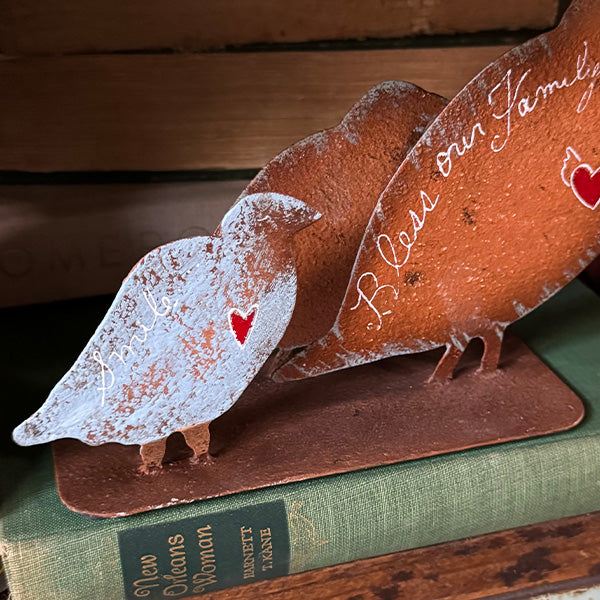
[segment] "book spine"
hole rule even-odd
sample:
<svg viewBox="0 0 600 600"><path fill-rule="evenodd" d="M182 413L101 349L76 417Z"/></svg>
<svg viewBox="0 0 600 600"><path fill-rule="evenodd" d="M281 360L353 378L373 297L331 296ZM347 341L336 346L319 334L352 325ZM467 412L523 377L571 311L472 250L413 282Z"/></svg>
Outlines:
<svg viewBox="0 0 600 600"><path fill-rule="evenodd" d="M48 172L57 171L144 171L258 169L287 147L312 133L337 125L356 100L370 88L386 80L405 80L446 97L451 97L478 72L510 47L496 44L492 46L349 51L131 55L99 55L11 59L0 61L0 80L5 82L0 99L3 131L0 141L0 171Z"/></svg>
<svg viewBox="0 0 600 600"><path fill-rule="evenodd" d="M235 510L225 500L198 504L194 516L185 511L165 511L159 524L133 518L49 537L5 543L4 552L13 600L39 598L41 593L64 600L118 599L144 597L153 600L174 595L183 598L261 579L453 540L583 513L600 509L599 465L600 441L597 436L524 448L499 449L492 453L476 452L371 470L365 474L330 477L304 486L292 485L236 498ZM275 506L287 517L288 527L277 532L289 535L289 564L286 546L262 547L264 533L277 531L272 523ZM248 524L247 513L258 508L271 520L266 526ZM237 530L221 537L216 521L231 523ZM62 508L54 507L57 518L62 518ZM263 563L263 550L267 549L269 562ZM266 573L260 569L267 563L273 569ZM199 537L203 531L211 537ZM130 543L123 545L124 535Z"/></svg>
<svg viewBox="0 0 600 600"><path fill-rule="evenodd" d="M157 246L178 239L200 235L210 235L247 184L247 180L176 183L79 185L60 185L2 186L2 204L0 208L0 290L0 307L37 303L84 296L114 293L134 264L147 252Z"/></svg>
<svg viewBox="0 0 600 600"><path fill-rule="evenodd" d="M75 3L59 0L42 9L34 0L7 1L0 4L0 52L7 54L51 54L159 50L196 51L242 44L381 38L421 34L442 34L502 29L547 28L555 23L558 0L506 0L491 10L484 4L468 0L377 2L330 0L325 11L318 0L296 0L286 3L284 11L278 2L261 0L223 0L215 4L184 1L173 4L132 0L125 4L115 1L87 0Z"/></svg>
<svg viewBox="0 0 600 600"><path fill-rule="evenodd" d="M596 360L600 331L600 304L596 295L577 281L525 319L518 329L528 344L586 400L590 408L585 422L576 430L529 441L516 442L275 487L124 518L91 521L69 511L60 504L53 487L49 459L30 492L17 499L0 524L1 547L14 600L48 597L64 600L142 598L187 597L280 574L296 572L575 515L600 510L600 412L600 386Z"/></svg>

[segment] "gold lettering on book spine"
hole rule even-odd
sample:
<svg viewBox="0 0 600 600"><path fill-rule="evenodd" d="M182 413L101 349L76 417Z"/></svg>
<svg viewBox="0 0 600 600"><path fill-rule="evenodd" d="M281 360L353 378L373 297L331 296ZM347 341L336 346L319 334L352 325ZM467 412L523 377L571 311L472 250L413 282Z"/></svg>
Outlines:
<svg viewBox="0 0 600 600"><path fill-rule="evenodd" d="M202 594L211 586L215 586L218 582L216 571L217 571L217 559L215 553L213 536L211 526L207 525L197 529L197 542L200 555L201 565L200 572L193 574L193 592L196 594Z"/></svg>
<svg viewBox="0 0 600 600"><path fill-rule="evenodd" d="M251 527L241 527L240 529L243 558L243 579L255 579L255 567L254 544L253 532Z"/></svg>
<svg viewBox="0 0 600 600"><path fill-rule="evenodd" d="M297 572L302 570L305 566L310 564L318 554L319 548L328 543L328 540L322 537L312 521L305 517L301 512L303 505L303 501L293 501L289 509L288 516L288 520L290 529L291 563L290 572Z"/></svg>
<svg viewBox="0 0 600 600"><path fill-rule="evenodd" d="M159 586L158 579L159 581L157 562L157 557L153 555L145 555L140 558L140 567L142 577L133 582L134 594L137 598L144 598L150 595L152 589Z"/></svg>

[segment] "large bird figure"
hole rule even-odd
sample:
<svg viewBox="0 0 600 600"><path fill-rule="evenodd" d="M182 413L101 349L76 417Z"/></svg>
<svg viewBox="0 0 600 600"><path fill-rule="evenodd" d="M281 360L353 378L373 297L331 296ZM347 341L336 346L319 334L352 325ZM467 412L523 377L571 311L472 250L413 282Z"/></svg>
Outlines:
<svg viewBox="0 0 600 600"><path fill-rule="evenodd" d="M257 192L276 192L300 198L323 215L319 222L296 235L293 241L298 280L298 293L292 319L279 345L282 357L288 351L311 343L327 333L334 323L346 289L354 261L371 214L381 194L406 155L432 121L447 104L446 100L409 83L398 81L388 81L375 86L352 107L339 125L329 130L316 133L285 150L262 169L244 191L241 197Z"/></svg>
<svg viewBox="0 0 600 600"><path fill-rule="evenodd" d="M381 196L366 229L340 311L331 330L276 371L275 379L290 380L313 376L399 354L413 353L440 347L447 348L433 376L449 378L471 338L482 337L485 347L481 368L489 372L497 367L505 328L551 296L586 267L600 251L600 93L597 89L600 78L600 0L575 0L557 28L510 51L481 72L443 110L408 155Z"/></svg>
<svg viewBox="0 0 600 600"><path fill-rule="evenodd" d="M236 203L224 217L219 236L185 239L154 249L139 262L125 280L105 318L69 372L58 383L43 406L13 432L14 441L24 446L64 438L76 438L92 446L104 443L140 444L144 471L162 463L167 435L180 430L197 457L208 455L210 422L232 406L280 340L292 315L296 293L296 276L291 240L293 235L319 218L319 213L296 199L274 193L253 194Z"/></svg>

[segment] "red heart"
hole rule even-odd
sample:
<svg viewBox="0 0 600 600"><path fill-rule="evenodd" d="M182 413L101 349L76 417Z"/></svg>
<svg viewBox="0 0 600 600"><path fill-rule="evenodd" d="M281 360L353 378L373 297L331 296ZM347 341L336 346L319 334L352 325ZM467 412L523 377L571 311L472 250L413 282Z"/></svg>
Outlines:
<svg viewBox="0 0 600 600"><path fill-rule="evenodd" d="M248 336L253 324L257 309L257 307L252 307L251 311L247 316L241 311L237 309L232 309L229 314L230 327L236 339L242 348Z"/></svg>
<svg viewBox="0 0 600 600"><path fill-rule="evenodd" d="M594 209L600 204L600 168L592 172L592 168L587 164L581 164L572 172L571 179L571 186L576 196L583 204L589 208Z"/></svg>

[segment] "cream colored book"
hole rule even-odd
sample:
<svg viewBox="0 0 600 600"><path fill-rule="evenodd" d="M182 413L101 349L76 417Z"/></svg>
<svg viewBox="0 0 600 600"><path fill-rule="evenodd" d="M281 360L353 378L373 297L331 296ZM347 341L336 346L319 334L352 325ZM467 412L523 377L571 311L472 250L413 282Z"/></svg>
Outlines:
<svg viewBox="0 0 600 600"><path fill-rule="evenodd" d="M248 180L205 182L102 185L58 185L0 186L0 307L28 304L93 295L115 293L123 279L140 258L154 247L180 238L211 234L248 182Z"/></svg>
<svg viewBox="0 0 600 600"><path fill-rule="evenodd" d="M352 105L372 87L385 80L405 80L450 99L478 72L509 48L502 46L355 51L289 52L133 55L100 55L12 59L0 60L0 171L27 171L31 172L127 170L158 171L201 169L258 169L287 147L313 133L337 125Z"/></svg>
<svg viewBox="0 0 600 600"><path fill-rule="evenodd" d="M181 0L172 3L167 0L59 0L41 3L35 0L2 0L0 4L0 52L7 54L74 54L125 51L154 50L194 51L246 44L348 39L389 38L420 34L440 34L526 28L547 28L555 24L559 0L506 0L492 3L481 0L393 0L328 0L325 4L319 0L221 0L217 1Z"/></svg>

